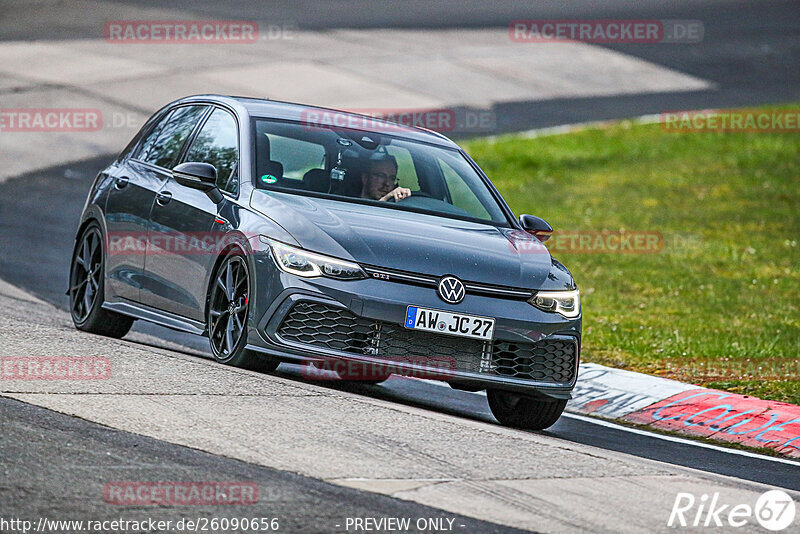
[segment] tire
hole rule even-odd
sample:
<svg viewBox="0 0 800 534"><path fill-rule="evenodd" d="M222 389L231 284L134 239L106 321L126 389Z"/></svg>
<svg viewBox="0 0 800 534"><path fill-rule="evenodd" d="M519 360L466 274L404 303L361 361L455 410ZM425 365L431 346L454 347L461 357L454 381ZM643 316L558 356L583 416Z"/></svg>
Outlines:
<svg viewBox="0 0 800 534"><path fill-rule="evenodd" d="M251 292L252 282L247 261L240 253L230 253L221 263L211 278L207 311L207 319L208 335L213 356L219 363L261 372L273 372L278 366L280 361L246 349L247 327L249 316L249 296Z"/></svg>
<svg viewBox="0 0 800 534"><path fill-rule="evenodd" d="M559 399L547 400L536 399L505 391L489 389L487 393L488 402L491 410L496 419L503 425L528 430L543 430L553 425L559 419L565 408L568 401Z"/></svg>
<svg viewBox="0 0 800 534"><path fill-rule="evenodd" d="M114 338L120 338L128 333L135 319L118 313L103 309L105 272L103 248L104 239L100 227L96 222L92 222L81 233L72 256L69 281L70 310L74 325L79 330Z"/></svg>

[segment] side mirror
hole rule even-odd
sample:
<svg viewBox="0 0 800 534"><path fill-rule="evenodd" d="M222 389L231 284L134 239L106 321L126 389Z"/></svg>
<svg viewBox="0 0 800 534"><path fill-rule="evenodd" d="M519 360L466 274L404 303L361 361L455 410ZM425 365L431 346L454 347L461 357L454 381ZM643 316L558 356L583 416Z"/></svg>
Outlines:
<svg viewBox="0 0 800 534"><path fill-rule="evenodd" d="M543 219L534 215L522 214L519 219L520 224L524 230L538 238L540 241L545 242L551 235L554 229Z"/></svg>
<svg viewBox="0 0 800 534"><path fill-rule="evenodd" d="M175 167L172 172L175 181L184 186L205 192L213 202L218 203L222 201L223 197L219 189L216 184L217 174L216 168L212 164L197 162L186 162Z"/></svg>

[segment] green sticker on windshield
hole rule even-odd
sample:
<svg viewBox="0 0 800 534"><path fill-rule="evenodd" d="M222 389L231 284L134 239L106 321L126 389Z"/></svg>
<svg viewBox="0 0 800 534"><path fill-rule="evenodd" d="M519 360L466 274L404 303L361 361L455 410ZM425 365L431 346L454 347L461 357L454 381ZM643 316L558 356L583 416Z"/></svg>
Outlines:
<svg viewBox="0 0 800 534"><path fill-rule="evenodd" d="M272 184L277 182L277 178L274 175L266 174L261 177L261 181L268 184Z"/></svg>

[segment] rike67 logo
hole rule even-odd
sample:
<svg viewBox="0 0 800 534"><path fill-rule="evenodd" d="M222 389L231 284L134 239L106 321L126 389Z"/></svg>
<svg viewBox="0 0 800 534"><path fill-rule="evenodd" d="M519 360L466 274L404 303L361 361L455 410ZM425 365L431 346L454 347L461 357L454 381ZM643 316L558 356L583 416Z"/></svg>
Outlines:
<svg viewBox="0 0 800 534"><path fill-rule="evenodd" d="M779 490L770 490L759 496L754 506L746 503L730 503L721 498L719 493L703 494L698 498L694 494L682 492L677 494L667 523L668 527L686 527L690 528L705 527L729 527L738 528L756 522L762 527L770 531L782 531L793 524L796 513L795 501L786 492Z"/></svg>

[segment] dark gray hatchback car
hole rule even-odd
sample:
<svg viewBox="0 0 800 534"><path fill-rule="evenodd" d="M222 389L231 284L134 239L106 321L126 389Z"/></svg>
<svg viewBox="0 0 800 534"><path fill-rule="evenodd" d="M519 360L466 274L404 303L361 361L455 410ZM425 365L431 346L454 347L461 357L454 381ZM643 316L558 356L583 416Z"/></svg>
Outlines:
<svg viewBox="0 0 800 534"><path fill-rule="evenodd" d="M157 111L120 155L94 181L82 213L71 265L69 291L72 315L76 328L117 338L126 334L136 318L208 337L214 357L221 363L265 371L274 370L280 361L302 363L309 379L335 375L343 379L378 383L393 374L441 380L460 390L486 390L492 412L503 424L536 430L552 425L562 413L577 378L581 338L581 310L578 290L568 270L541 245L552 230L544 220L526 214L517 219L487 177L467 154L446 137L433 132L350 113L273 101L206 95L182 99Z"/></svg>

